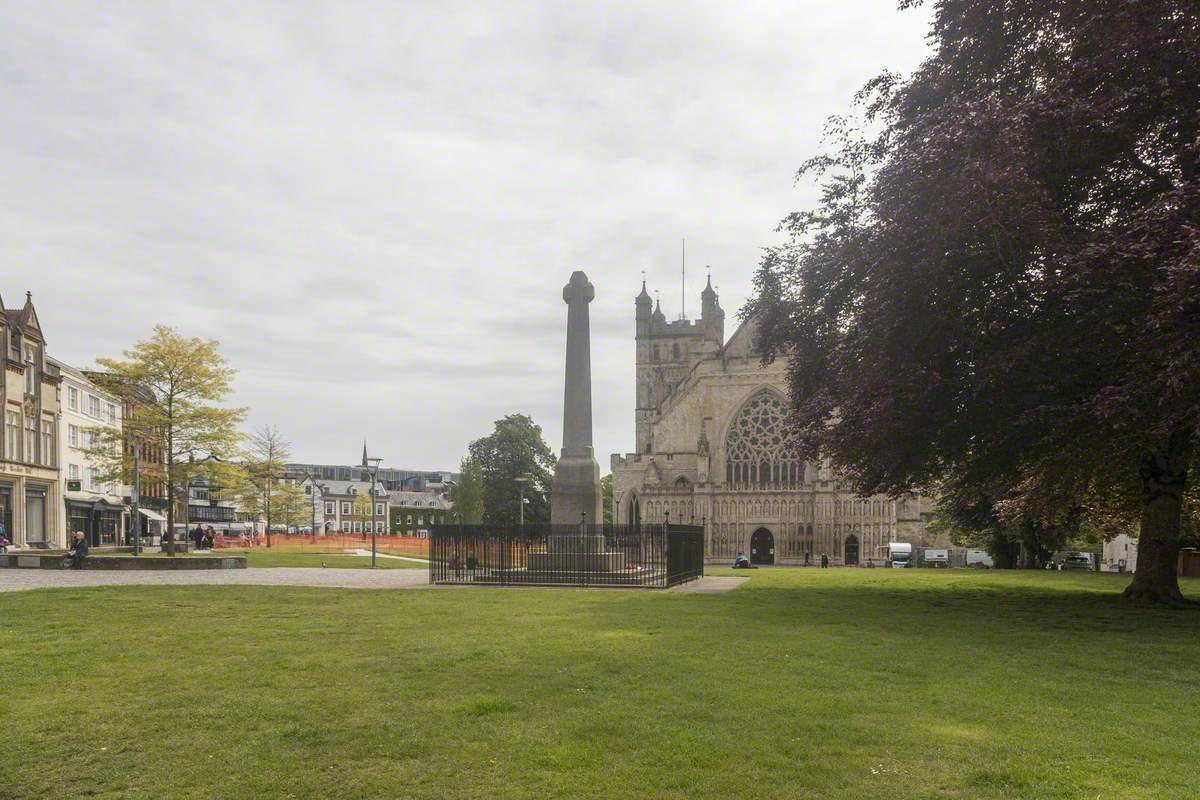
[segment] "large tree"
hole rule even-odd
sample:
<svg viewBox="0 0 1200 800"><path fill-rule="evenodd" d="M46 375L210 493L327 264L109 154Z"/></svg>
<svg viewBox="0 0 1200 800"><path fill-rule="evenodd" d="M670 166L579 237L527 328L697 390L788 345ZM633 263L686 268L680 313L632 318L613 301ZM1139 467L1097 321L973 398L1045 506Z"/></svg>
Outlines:
<svg viewBox="0 0 1200 800"><path fill-rule="evenodd" d="M187 485L192 478L210 473L214 463L234 456L241 437L237 429L246 412L241 408L229 408L222 405L230 391L233 371L219 353L217 341L184 337L170 327L158 325L150 339L137 343L119 359L98 358L97 363L104 372L93 374L94 379L127 402L122 431L97 427L89 457L109 479L125 478L129 472L128 455L121 444L121 438L156 447L163 453L164 465L150 465L148 478L165 480L168 496L168 530L173 531L176 503L186 503Z"/></svg>
<svg viewBox="0 0 1200 800"><path fill-rule="evenodd" d="M541 428L527 415L513 414L496 421L493 434L471 442L468 456L479 468L483 490L483 522L490 525L517 525L520 515L521 478L528 478L524 488L526 522L549 522L549 492L556 459L543 438Z"/></svg>
<svg viewBox="0 0 1200 800"><path fill-rule="evenodd" d="M824 182L820 204L785 219L789 242L765 255L748 312L758 320L757 344L768 358L787 357L796 420L809 446L831 455L863 491L901 492L915 486L1028 498L1027 507L1059 512L1088 497L1109 512L1140 515L1138 570L1125 596L1143 602L1182 602L1176 571L1181 511L1200 418L1200 10L1196 2L1103 0L943 0L935 4L930 56L908 80L883 74L859 94L859 120L835 119L829 131L835 146L800 169Z"/></svg>

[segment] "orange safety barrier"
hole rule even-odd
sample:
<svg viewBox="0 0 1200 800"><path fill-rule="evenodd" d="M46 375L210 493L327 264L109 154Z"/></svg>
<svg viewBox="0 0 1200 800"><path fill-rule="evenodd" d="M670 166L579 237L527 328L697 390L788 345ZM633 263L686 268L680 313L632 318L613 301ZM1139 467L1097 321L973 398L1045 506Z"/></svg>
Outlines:
<svg viewBox="0 0 1200 800"><path fill-rule="evenodd" d="M371 534L332 534L328 535L296 534L276 534L271 535L269 545L266 536L260 535L254 537L217 535L213 540L213 549L232 548L269 547L290 552L337 553L357 549L371 549ZM379 534L376 538L376 551L427 558L429 550L429 540L425 538Z"/></svg>

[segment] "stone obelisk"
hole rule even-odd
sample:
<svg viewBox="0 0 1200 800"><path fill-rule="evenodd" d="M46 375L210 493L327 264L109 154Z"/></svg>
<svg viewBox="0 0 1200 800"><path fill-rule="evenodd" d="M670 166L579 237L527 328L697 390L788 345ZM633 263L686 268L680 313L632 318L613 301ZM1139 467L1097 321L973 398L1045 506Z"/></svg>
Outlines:
<svg viewBox="0 0 1200 800"><path fill-rule="evenodd" d="M556 525L579 524L585 517L589 526L602 524L602 512L599 467L593 453L589 303L595 298L594 288L583 271L574 271L563 291L563 299L568 304L562 452L554 473L551 497L551 524Z"/></svg>

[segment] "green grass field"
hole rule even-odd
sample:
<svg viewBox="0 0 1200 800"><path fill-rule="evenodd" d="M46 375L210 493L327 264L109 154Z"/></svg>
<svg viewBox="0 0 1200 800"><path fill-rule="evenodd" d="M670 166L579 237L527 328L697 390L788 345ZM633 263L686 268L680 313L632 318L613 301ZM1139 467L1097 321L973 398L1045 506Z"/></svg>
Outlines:
<svg viewBox="0 0 1200 800"><path fill-rule="evenodd" d="M0 594L0 736L0 798L742 798L1194 798L1200 795L1196 745L1200 738L1200 612L1125 608L1114 596L1128 578L1093 574L809 569L754 571L745 587L711 596L615 590L463 589L372 591L238 587L121 587ZM1184 591L1200 595L1200 582L1190 580Z"/></svg>

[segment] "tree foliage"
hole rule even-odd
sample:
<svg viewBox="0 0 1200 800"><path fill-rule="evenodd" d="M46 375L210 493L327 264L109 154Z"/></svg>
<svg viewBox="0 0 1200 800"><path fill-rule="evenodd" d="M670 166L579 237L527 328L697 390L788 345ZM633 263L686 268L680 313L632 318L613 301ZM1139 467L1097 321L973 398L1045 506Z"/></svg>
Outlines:
<svg viewBox="0 0 1200 800"><path fill-rule="evenodd" d="M92 376L99 384L128 403L122 430L98 428L87 456L108 480L127 480L132 466L122 444L124 439L158 447L164 455L165 465L146 465L148 480L163 480L173 501L168 504L168 530L174 523L176 502L187 502L183 495L189 479L210 469L211 459L227 460L234 455L241 438L237 428L245 414L245 409L223 407L234 373L219 353L217 341L184 337L170 327L158 325L150 339L138 343L124 353L124 359L97 359L103 372Z"/></svg>
<svg viewBox="0 0 1200 800"><path fill-rule="evenodd" d="M528 501L525 507L525 521L530 522L549 522L549 496L555 457L543 438L542 430L528 415L511 414L496 422L493 433L472 442L469 447L469 459L478 466L483 490L483 522L490 525L517 525L520 515L521 486L517 478L529 477L524 489L524 496Z"/></svg>
<svg viewBox="0 0 1200 800"><path fill-rule="evenodd" d="M482 472L478 464L470 457L461 459L460 466L461 479L459 483L454 489L452 495L455 515L459 521L465 524L478 524L483 522L483 483Z"/></svg>
<svg viewBox="0 0 1200 800"><path fill-rule="evenodd" d="M275 525L289 525L280 515L286 504L295 504L295 498L288 488L290 484L283 481L285 467L291 456L291 444L275 426L268 425L257 430L249 437L241 466L243 473L239 496L239 504L243 511L266 522L268 534Z"/></svg>
<svg viewBox="0 0 1200 800"><path fill-rule="evenodd" d="M1142 601L1180 601L1175 562L1180 542L1180 511L1200 415L1200 9L1192 2L1129 3L1121 0L946 0L936 3L929 58L906 80L887 73L869 83L858 96L856 117L830 121L831 153L809 160L799 172L823 181L819 207L785 218L788 243L765 254L747 312L758 321L757 345L767 358L785 357L797 424L810 448L831 455L863 492L902 492L914 486L1021 506L1025 520L1064 515L1075 507L1140 515L1138 571L1126 595Z"/></svg>

